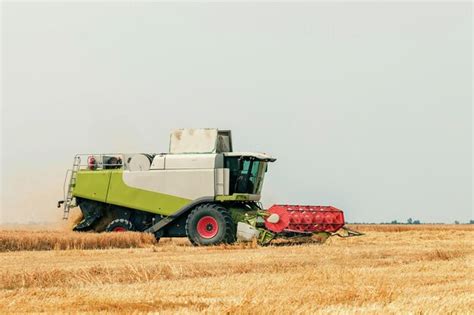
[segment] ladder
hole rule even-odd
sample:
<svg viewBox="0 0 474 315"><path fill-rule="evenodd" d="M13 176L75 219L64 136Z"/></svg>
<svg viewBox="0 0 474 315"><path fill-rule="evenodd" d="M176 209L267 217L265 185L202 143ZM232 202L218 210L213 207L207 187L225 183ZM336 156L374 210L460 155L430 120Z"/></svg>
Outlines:
<svg viewBox="0 0 474 315"><path fill-rule="evenodd" d="M74 198L73 195L73 191L76 183L77 173L80 168L81 158L77 154L74 158L73 168L67 171L70 172L69 183L68 182L67 193L65 190L64 195L64 205L63 220L67 220L69 216L69 212ZM65 179L65 184L66 184L68 176L67 177L67 173Z"/></svg>

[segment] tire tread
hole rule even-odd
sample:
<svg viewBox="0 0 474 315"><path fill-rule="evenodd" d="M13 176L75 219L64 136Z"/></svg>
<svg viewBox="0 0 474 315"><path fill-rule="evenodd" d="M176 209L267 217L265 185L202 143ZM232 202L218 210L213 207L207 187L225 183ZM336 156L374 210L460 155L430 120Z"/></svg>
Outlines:
<svg viewBox="0 0 474 315"><path fill-rule="evenodd" d="M194 217L199 214L202 209L207 209L211 208L220 213L224 219L225 223L225 233L223 243L230 244L234 243L236 240L236 231L235 224L228 210L222 206L218 204L208 203L204 203L194 208L188 216L186 220L186 233L190 241L194 246L198 246L203 244L198 244L190 235L190 223Z"/></svg>

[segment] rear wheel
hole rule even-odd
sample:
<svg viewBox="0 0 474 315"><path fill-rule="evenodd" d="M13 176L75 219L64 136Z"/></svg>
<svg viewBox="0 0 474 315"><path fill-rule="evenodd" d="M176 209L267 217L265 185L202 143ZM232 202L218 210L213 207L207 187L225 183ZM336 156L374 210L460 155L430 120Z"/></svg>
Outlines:
<svg viewBox="0 0 474 315"><path fill-rule="evenodd" d="M115 219L106 227L105 231L110 232L120 232L133 231L134 229L133 225L129 220L123 219Z"/></svg>
<svg viewBox="0 0 474 315"><path fill-rule="evenodd" d="M234 243L236 237L235 224L232 219L228 210L221 206L214 204L204 204L195 208L188 217L186 223L186 234L193 245L214 245L224 243Z"/></svg>

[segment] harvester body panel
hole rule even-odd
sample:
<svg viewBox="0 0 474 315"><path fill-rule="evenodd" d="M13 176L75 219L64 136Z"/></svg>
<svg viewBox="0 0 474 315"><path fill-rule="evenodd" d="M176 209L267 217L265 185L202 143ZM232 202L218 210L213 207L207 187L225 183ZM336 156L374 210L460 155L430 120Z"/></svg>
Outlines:
<svg viewBox="0 0 474 315"><path fill-rule="evenodd" d="M170 215L193 200L210 196L223 201L259 201L266 164L256 165L254 172L255 176L250 180L254 188L236 192L235 187L230 188L230 181L237 181L237 175L231 173L230 168L224 168L224 162L225 158L223 154L162 154L154 157L148 170L130 171L126 162L122 167L126 169L87 169L78 171L75 186L72 193L74 197L78 197L163 215Z"/></svg>
<svg viewBox="0 0 474 315"><path fill-rule="evenodd" d="M86 198L97 201L103 202L107 202L107 196L112 172L108 170L98 170L94 171L88 170L82 170L77 172L77 177L73 192L73 197L81 197Z"/></svg>
<svg viewBox="0 0 474 315"><path fill-rule="evenodd" d="M231 130L220 130L212 128L196 129L178 129L171 131L170 138L169 152L172 154L209 153L215 153L232 152L232 147Z"/></svg>

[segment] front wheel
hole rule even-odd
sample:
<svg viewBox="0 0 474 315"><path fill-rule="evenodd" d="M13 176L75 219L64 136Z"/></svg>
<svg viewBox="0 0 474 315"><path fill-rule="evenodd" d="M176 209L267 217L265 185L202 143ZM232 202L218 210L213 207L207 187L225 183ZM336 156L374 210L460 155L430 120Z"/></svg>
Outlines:
<svg viewBox="0 0 474 315"><path fill-rule="evenodd" d="M204 204L195 208L188 217L186 223L186 234L193 245L214 245L224 243L234 243L236 237L235 224L232 219L228 210L223 207L216 204Z"/></svg>

